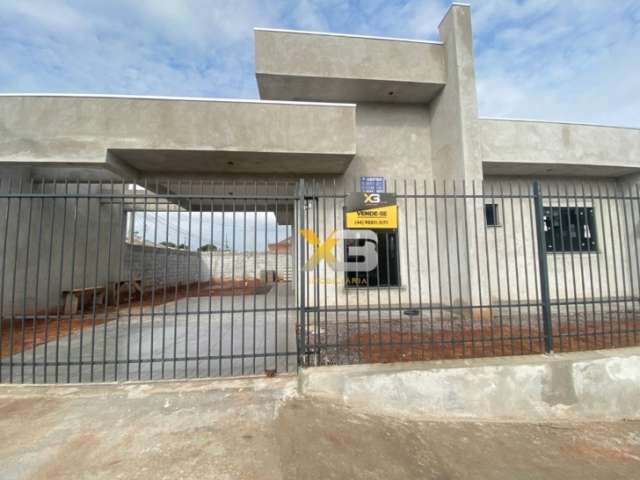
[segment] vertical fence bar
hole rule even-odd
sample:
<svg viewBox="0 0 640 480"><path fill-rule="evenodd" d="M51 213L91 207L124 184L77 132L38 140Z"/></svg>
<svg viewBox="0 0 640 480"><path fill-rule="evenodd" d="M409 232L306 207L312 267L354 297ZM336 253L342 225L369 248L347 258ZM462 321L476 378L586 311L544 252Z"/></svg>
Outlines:
<svg viewBox="0 0 640 480"><path fill-rule="evenodd" d="M107 331L109 319L109 305L110 301L115 303L115 315L118 316L117 307L118 309L117 298L117 291L120 287L120 272L117 273L115 282L109 282L111 267L112 241L113 237L112 231L114 230L113 226L114 200L114 182L112 179L109 186L109 195L108 206L110 211L109 216L108 248L107 257L107 280L104 307L104 323L102 349L102 382L106 381L106 365L107 343ZM116 218L120 219L118 231L121 233L122 223L119 213ZM114 283L113 298L110 297L111 287ZM118 241L122 242L122 235L118 235ZM120 245L119 250L122 250L122 245Z"/></svg>
<svg viewBox="0 0 640 480"><path fill-rule="evenodd" d="M11 297L10 324L9 329L9 382L13 384L14 350L14 332L16 313L16 287L15 289L17 274L20 239L20 220L22 213L22 206L23 180L21 176L18 180L19 184L19 191L18 206L16 220L16 231L13 264L13 269L11 285L12 292Z"/></svg>
<svg viewBox="0 0 640 480"><path fill-rule="evenodd" d="M461 263L459 231L458 202L459 203L456 185L456 181L452 180L452 187L453 204L454 216L455 240L456 262L456 267L458 295L460 306L459 314L461 319L460 323L461 325L460 332L461 336L459 340L461 345L462 357L466 357L465 338L465 317L464 310L465 304L463 292L462 275ZM454 342L452 346L452 355L454 359L456 356L456 346ZM455 339L455 332L452 326L451 337L452 335L452 340ZM452 309L451 312L453 315L453 300L451 305ZM468 247L467 252L466 256L468 256Z"/></svg>
<svg viewBox="0 0 640 480"><path fill-rule="evenodd" d="M520 354L524 354L524 344L522 318L522 305L520 290L520 283L519 262L521 257L518 253L518 246L516 228L516 220L514 202L514 195L513 182L509 181L509 205L511 212L511 232L513 248L514 267L515 279L516 297L518 320L518 329L520 345ZM505 232L507 227L506 222L505 207L507 204L506 199L503 199L503 217L505 220L503 221ZM522 202L521 196L517 196L518 203ZM511 336L513 341L514 339L513 332ZM526 264L526 256L524 256L525 261Z"/></svg>
<svg viewBox="0 0 640 480"><path fill-rule="evenodd" d="M44 327L44 362L43 383L47 383L48 365L49 324L50 322L50 302L51 284L54 238L54 233L56 222L55 216L56 208L55 197L51 203L51 215L48 219L50 222L50 232L48 250L48 255L46 279L45 300ZM44 217L45 208L44 197L41 205L42 209L41 214ZM56 193L56 182L54 179L53 184L53 193ZM41 193L45 193L44 179ZM2 298L0 294L0 303Z"/></svg>
<svg viewBox="0 0 640 480"><path fill-rule="evenodd" d="M473 217L473 223L475 246L475 257L478 293L478 304L480 315L480 331L481 353L483 357L485 354L485 347L484 314L485 310L483 306L482 285L481 271L480 250L479 238L478 231L480 227L480 223L478 220L478 209L476 205L476 179L471 179L471 195L473 203L472 207ZM473 351L475 355L475 335L474 330L475 326L472 324L472 340L474 343ZM469 283L471 286L472 282L471 277L469 277ZM471 314L472 321L473 323L473 308ZM473 295L471 295L471 302L473 305ZM485 210L481 202L482 211ZM468 199L465 197L465 206ZM487 256L484 261L488 261ZM465 191L468 189L465 185ZM491 303L489 299L489 304Z"/></svg>
<svg viewBox="0 0 640 480"><path fill-rule="evenodd" d="M242 238L242 288L241 308L242 313L241 334L241 350L242 354L241 361L241 374L245 375L245 361L246 347L245 343L246 319L246 299L248 283L247 282L246 258L247 223L246 219L247 209L247 199L243 198L243 203L242 218L243 216L242 231L243 231ZM265 343L266 341L266 328L267 324L266 319L266 311L263 319L265 330ZM266 255L267 249L267 241L265 241L265 270L267 259ZM243 184L242 187L244 192L246 192L248 188L248 184ZM267 227L268 223L265 223L265 239L268 228ZM264 368L266 368L267 360L265 347L265 363ZM265 212L267 208L267 204L265 199ZM255 275L254 277L254 291L255 289Z"/></svg>
<svg viewBox="0 0 640 480"><path fill-rule="evenodd" d="M40 269L42 245L43 220L44 216L44 187L45 183L44 179L41 179L40 184L40 193L42 196L40 199L40 207L39 224L37 237L36 260L36 265L34 295L33 307L34 307L32 327L32 383L36 383L36 355L37 339L36 335L37 329L37 323L39 316L38 310L39 302L38 296L40 280ZM47 318L45 313L44 318L45 326L46 327ZM43 359L43 363L46 363L46 354ZM46 344L47 338L45 334L44 343ZM36 198L32 198L32 202L36 202Z"/></svg>
<svg viewBox="0 0 640 480"><path fill-rule="evenodd" d="M185 247L186 265L186 273L185 277L186 281L185 295L185 299L184 303L185 307L185 312L184 314L185 320L184 347L185 345L184 358L184 378L189 378L189 324L191 320L189 306L190 301L191 271L191 262L192 254L191 250L192 232L192 222L193 200L190 196L187 201L183 199L188 206L187 218L188 220L186 248ZM192 195L194 191L193 189L194 181L192 178L188 188L187 195ZM146 214L146 197L145 199L145 216ZM146 193L146 184L145 186L145 195Z"/></svg>
<svg viewBox="0 0 640 480"><path fill-rule="evenodd" d="M211 348L212 332L213 299L213 286L214 272L213 267L214 239L214 200L212 197L208 205L209 209L209 225L210 223L209 241L212 246L209 255L208 288L208 310L207 314L208 318L207 351L207 376L211 377L211 368L212 352ZM212 181L208 181L208 192L212 193L215 191L214 186ZM220 251L224 248L223 242L221 244Z"/></svg>
<svg viewBox="0 0 640 480"><path fill-rule="evenodd" d="M152 266L153 264L152 277L151 304L150 315L150 330L149 353L150 364L149 365L149 379L153 380L154 356L155 317L156 311L156 291L158 290L157 285L156 273L157 267L158 235L159 200L157 195L160 190L159 179L156 179L155 185L155 189L153 197L153 202L155 207L153 223L153 253Z"/></svg>
<svg viewBox="0 0 640 480"><path fill-rule="evenodd" d="M304 267L305 263L305 243L303 239L298 238L299 246L299 263L298 267L299 281L299 308L298 343L298 367L304 366L305 344L305 340L306 330L305 326L306 318L306 307L305 278L306 272ZM298 213L299 217L298 224L298 232L301 232L305 226L305 188L304 179L300 179L298 186Z"/></svg>
<svg viewBox="0 0 640 480"><path fill-rule="evenodd" d="M502 223L504 259L504 268L507 305L507 310L509 329L509 334L508 338L509 344L509 354L514 356L514 339L512 303L511 292L512 284L510 272L510 266L508 248L507 225L507 218L505 210L507 203L505 197L505 190L502 182L500 182L499 197L500 195L500 203L493 203L501 208L491 207L495 209L494 215L497 215L500 209L502 212L502 222L496 217L496 223ZM517 251L514 245L514 257L516 264L516 272L517 270ZM495 239L499 238L497 229L495 232ZM502 295L499 294L502 312ZM512 224L515 222L512 217ZM502 331L505 328L501 325Z"/></svg>
<svg viewBox="0 0 640 480"><path fill-rule="evenodd" d="M170 229L169 228L171 214L170 209L170 201L166 200L165 235L164 269L163 276L164 276L163 283L163 299L162 322L161 358L161 379L165 379L165 360L166 338L167 302L168 275L169 253L169 245L168 247ZM168 178L165 188L167 192L170 192L170 181Z"/></svg>
<svg viewBox="0 0 640 480"><path fill-rule="evenodd" d="M84 237L81 237L81 242L83 243L82 270L80 290L80 319L79 326L80 334L78 360L78 382L82 384L82 371L84 364L83 360L84 356L84 336L85 310L87 283L87 272L90 224L91 214L91 181L87 182L86 207L86 216L84 228L85 232ZM71 350L71 345L72 319L70 318L69 323L70 327L69 334L69 347ZM78 180L78 192L80 183Z"/></svg>
<svg viewBox="0 0 640 480"><path fill-rule="evenodd" d="M256 278L258 249L257 244L257 234L258 202L257 198L258 194L258 184L256 180L254 183L254 194L256 195L256 199L254 202L254 236L253 241L254 249L254 278ZM256 344L257 340L256 336L257 320L257 294L254 290L253 301L253 324L252 351L253 355L252 364L252 368L254 375L256 372ZM267 270L266 253L265 255L265 271ZM267 226L265 221L264 229L266 233ZM266 322L266 312L263 321ZM265 277L265 284L266 282L266 275Z"/></svg>
<svg viewBox="0 0 640 480"><path fill-rule="evenodd" d="M493 244L495 259L497 298L498 320L499 328L500 354L505 356L504 320L504 309L502 291L502 277L501 273L499 249L498 238L499 234L495 227L492 230ZM496 187L494 183L491 183L490 204L491 206L496 205ZM505 264L507 263L505 258Z"/></svg>
<svg viewBox="0 0 640 480"><path fill-rule="evenodd" d="M28 201L27 228L25 259L24 265L25 269L24 274L24 282L23 301L21 319L21 340L20 353L21 357L20 364L20 383L24 383L24 376L25 370L24 366L25 354L25 336L27 307L27 292L28 288L30 251L31 239L31 228L33 208L34 199L30 198ZM31 179L28 193L34 193L34 179ZM37 288L35 294L37 299Z"/></svg>
<svg viewBox="0 0 640 480"><path fill-rule="evenodd" d="M413 184L414 200L413 204L414 212L414 221L416 253L416 258L418 287L418 303L420 322L420 334L419 338L420 350L420 359L424 360L425 349L424 334L424 322L423 313L424 307L422 293L422 276L420 248L419 221L418 208L418 199L419 195L417 182L414 179ZM427 220L426 211L425 212L425 224ZM378 304L379 300L379 288L378 290Z"/></svg>
<svg viewBox="0 0 640 480"><path fill-rule="evenodd" d="M1 383L3 378L2 351L2 342L4 336L2 332L2 321L4 316L5 296L6 279L5 278L7 247L8 239L9 222L11 211L11 198L7 195L6 202L6 213L4 225L2 255L2 264L0 267L0 381ZM7 193L12 194L12 184L13 177L8 177ZM0 178L0 188L4 182Z"/></svg>
<svg viewBox="0 0 640 480"><path fill-rule="evenodd" d="M263 201L264 213L264 247L263 245L265 269L268 263L268 233L269 217L268 212L269 208L268 199L269 184L266 180L263 187L264 195ZM268 328L267 324L268 308L268 302L267 297L265 294L263 301L262 325L263 335L263 370L267 369L268 361Z"/></svg>
<svg viewBox="0 0 640 480"><path fill-rule="evenodd" d="M553 351L553 343L551 317L551 312L549 288L548 269L546 253L545 228L543 210L543 204L542 195L539 182L535 181L533 184L534 206L536 221L537 233L538 255L539 271L542 311L542 316L544 337L545 351L548 353Z"/></svg>
<svg viewBox="0 0 640 480"><path fill-rule="evenodd" d="M99 272L100 262L103 258L101 254L101 219L102 207L101 200L99 197L96 201L98 213L97 218L95 257L93 288L92 301L91 344L90 369L90 382L93 382L94 378L95 356L96 324L98 292ZM107 269L105 290L102 302L107 301L108 282L109 278L108 273L109 264L107 263ZM97 193L100 197L102 193L102 179L98 183ZM108 231L112 230L109 223Z"/></svg>
<svg viewBox="0 0 640 480"><path fill-rule="evenodd" d="M220 261L221 274L220 272L221 287L219 315L218 348L218 375L222 376L223 340L223 327L224 317L223 313L224 303L224 290L225 286L224 273L224 255L227 248L227 244L225 232L225 218L226 214L225 207L225 203L224 199L221 203L221 235L222 251ZM225 184L223 180L220 191L225 192Z"/></svg>

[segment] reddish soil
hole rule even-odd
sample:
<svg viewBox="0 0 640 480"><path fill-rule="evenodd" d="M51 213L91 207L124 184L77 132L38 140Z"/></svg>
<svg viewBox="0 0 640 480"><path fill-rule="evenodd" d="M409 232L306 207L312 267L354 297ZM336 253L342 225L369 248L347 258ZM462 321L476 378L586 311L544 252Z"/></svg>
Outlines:
<svg viewBox="0 0 640 480"><path fill-rule="evenodd" d="M429 333L412 332L368 333L353 334L349 339L349 349L357 352L360 363L383 363L437 359L470 358L543 353L544 349L543 341L536 327L510 330L510 326L506 325L501 328L470 329ZM640 325L637 325L634 332L630 321L627 327L623 324L619 334L617 325L614 326L613 334L609 331L598 331L594 338L594 330L586 331L582 326L579 337L574 325L563 325L558 333L554 335L554 351L558 352L590 350L630 346L640 346Z"/></svg>
<svg viewBox="0 0 640 480"><path fill-rule="evenodd" d="M24 329L22 323L22 319L18 319L14 320L12 329L11 322L7 320L3 321L1 333L2 337L1 346L2 350L1 357L7 357L20 352L28 350L36 346L55 340L58 328L58 319L49 317L48 321L43 318L36 319L28 318L24 320ZM69 334L69 330L73 333L80 331L81 328L91 328L94 322L92 314L85 314L85 317L81 319L79 315L71 318L63 318L59 320L59 334L60 338L64 338ZM104 308L100 314L96 313L95 325L99 325L105 322ZM107 321L117 318L117 312L108 312ZM10 348L12 342L14 348Z"/></svg>

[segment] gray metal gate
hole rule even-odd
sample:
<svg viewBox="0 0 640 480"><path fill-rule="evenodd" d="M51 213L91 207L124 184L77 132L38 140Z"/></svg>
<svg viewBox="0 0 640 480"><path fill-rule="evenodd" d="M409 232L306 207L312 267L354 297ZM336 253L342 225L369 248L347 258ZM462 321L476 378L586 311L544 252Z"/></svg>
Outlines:
<svg viewBox="0 0 640 480"><path fill-rule="evenodd" d="M89 382L256 374L297 368L296 327L298 309L295 291L294 231L295 183L283 182L200 181L161 179L134 182L15 180L4 180L0 202L0 317L3 323L0 332L0 382Z"/></svg>

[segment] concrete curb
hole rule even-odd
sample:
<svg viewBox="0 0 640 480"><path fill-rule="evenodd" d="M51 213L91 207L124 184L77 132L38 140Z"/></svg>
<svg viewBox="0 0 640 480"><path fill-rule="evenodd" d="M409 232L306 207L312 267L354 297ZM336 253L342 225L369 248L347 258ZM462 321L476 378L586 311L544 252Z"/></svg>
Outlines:
<svg viewBox="0 0 640 480"><path fill-rule="evenodd" d="M308 368L300 373L299 390L303 395L339 401L349 406L370 412L406 417L499 420L615 420L640 418L640 347L561 354L462 360Z"/></svg>

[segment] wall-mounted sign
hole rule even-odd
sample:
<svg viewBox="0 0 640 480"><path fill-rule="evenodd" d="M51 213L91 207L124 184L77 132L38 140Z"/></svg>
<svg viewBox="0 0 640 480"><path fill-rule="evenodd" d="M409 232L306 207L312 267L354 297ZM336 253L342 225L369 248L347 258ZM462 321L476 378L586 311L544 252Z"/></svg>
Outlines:
<svg viewBox="0 0 640 480"><path fill-rule="evenodd" d="M380 176L360 176L360 191L370 193L380 193L385 192L385 178Z"/></svg>
<svg viewBox="0 0 640 480"><path fill-rule="evenodd" d="M347 229L397 229L397 208L395 195L383 193L354 192L347 195L345 202L346 217L345 224Z"/></svg>

